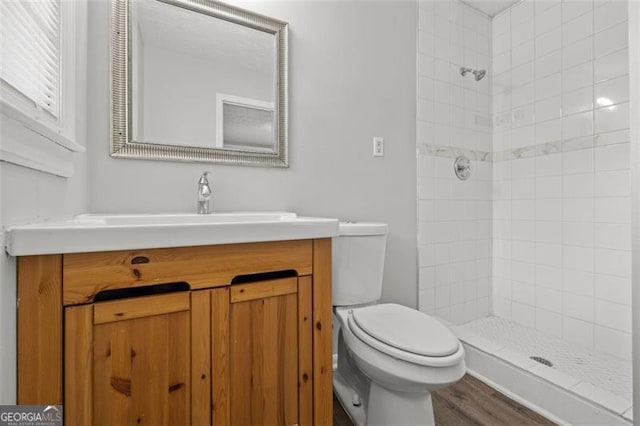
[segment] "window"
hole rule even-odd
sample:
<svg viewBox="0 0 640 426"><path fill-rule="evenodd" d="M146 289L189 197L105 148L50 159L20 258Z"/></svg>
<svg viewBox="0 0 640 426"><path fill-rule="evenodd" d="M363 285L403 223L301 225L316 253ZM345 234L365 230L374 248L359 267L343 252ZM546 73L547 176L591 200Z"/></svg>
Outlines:
<svg viewBox="0 0 640 426"><path fill-rule="evenodd" d="M75 140L75 93L76 55L75 48L76 40L75 1L57 0L0 0L0 102L3 121L9 123L15 120L32 131L71 151L85 151ZM28 147L29 152L33 151L32 147Z"/></svg>

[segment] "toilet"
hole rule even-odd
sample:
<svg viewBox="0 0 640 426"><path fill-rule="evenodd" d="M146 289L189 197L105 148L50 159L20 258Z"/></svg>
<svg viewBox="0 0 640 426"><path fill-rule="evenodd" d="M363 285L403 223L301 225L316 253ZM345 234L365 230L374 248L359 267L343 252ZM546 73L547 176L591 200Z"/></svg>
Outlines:
<svg viewBox="0 0 640 426"><path fill-rule="evenodd" d="M357 425L435 425L430 392L449 385L462 378L466 371L463 346L449 329L433 317L410 308L392 303L378 303L381 296L385 250L388 226L382 223L346 222L339 224L339 237L333 238L333 294L334 326L337 331L337 367L333 378L334 389L343 406Z"/></svg>

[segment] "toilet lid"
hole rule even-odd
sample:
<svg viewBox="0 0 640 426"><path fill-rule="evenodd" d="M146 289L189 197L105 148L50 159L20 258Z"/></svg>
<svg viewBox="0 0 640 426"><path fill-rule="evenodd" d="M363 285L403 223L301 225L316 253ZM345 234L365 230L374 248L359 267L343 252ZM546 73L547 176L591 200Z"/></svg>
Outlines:
<svg viewBox="0 0 640 426"><path fill-rule="evenodd" d="M443 357L455 353L460 346L457 339L448 328L435 319L428 315L410 308L395 304L380 304L352 310L352 316L356 325L368 335L392 347L419 355L431 357Z"/></svg>

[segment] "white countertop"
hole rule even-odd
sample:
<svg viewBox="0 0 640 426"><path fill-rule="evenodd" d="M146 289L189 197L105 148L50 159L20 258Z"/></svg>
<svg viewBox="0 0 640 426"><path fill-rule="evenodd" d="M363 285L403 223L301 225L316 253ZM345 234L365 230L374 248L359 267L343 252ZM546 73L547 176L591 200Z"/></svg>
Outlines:
<svg viewBox="0 0 640 426"><path fill-rule="evenodd" d="M9 254L15 256L124 250L208 245L336 237L338 234L338 220L327 218L301 217L294 213L282 212L240 212L236 213L188 214L80 215L70 220L26 225L9 228L6 235L6 249Z"/></svg>

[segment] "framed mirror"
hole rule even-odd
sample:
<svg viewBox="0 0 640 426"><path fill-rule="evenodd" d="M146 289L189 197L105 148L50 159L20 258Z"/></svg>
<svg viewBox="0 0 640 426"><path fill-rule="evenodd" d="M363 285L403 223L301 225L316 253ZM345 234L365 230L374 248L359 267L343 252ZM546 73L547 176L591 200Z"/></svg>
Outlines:
<svg viewBox="0 0 640 426"><path fill-rule="evenodd" d="M178 161L196 161L253 166L288 167L288 68L287 23L212 0L112 0L111 71L111 157Z"/></svg>

